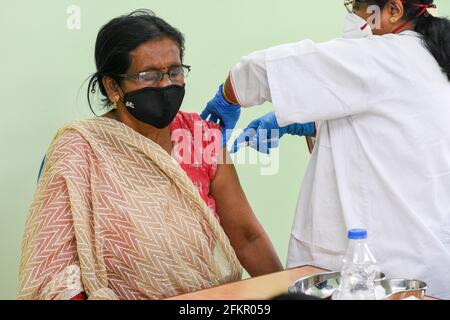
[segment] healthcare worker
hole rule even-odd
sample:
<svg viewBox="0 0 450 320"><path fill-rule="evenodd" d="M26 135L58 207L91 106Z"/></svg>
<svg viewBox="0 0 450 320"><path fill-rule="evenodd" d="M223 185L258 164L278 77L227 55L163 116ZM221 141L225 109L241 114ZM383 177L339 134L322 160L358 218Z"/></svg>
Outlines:
<svg viewBox="0 0 450 320"><path fill-rule="evenodd" d="M450 20L433 16L429 10L435 7L432 0L356 0L345 2L351 13L347 18L344 37L320 44L308 40L255 52L245 57L233 68L224 84L202 113L202 117L221 122L224 131L233 129L238 121L241 108L272 102L275 112L254 121L243 135L250 133L250 139L261 140L262 131L281 129L280 134L312 135L310 130L303 130L313 122L319 122L317 141L302 184L290 240L287 267L309 264L338 271L347 244L346 231L352 228L367 228L369 233L369 245L386 276L425 280L428 285L428 295L450 299ZM377 7L381 11L377 21L369 21Z"/></svg>

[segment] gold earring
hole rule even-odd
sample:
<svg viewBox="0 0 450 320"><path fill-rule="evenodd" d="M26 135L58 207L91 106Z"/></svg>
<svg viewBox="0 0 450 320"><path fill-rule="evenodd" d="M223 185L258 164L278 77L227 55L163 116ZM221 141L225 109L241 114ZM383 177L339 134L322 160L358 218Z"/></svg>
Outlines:
<svg viewBox="0 0 450 320"><path fill-rule="evenodd" d="M391 17L389 20L390 23L393 24L397 23L398 19L395 17Z"/></svg>
<svg viewBox="0 0 450 320"><path fill-rule="evenodd" d="M112 104L115 109L117 109L117 103L119 99L118 96L114 96L112 100Z"/></svg>

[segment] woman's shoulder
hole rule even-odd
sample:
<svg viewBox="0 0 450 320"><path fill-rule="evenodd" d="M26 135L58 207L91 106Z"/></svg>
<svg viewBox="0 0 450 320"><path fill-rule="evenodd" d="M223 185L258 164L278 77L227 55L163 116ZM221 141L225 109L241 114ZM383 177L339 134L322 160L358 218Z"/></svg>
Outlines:
<svg viewBox="0 0 450 320"><path fill-rule="evenodd" d="M110 125L116 121L106 117L94 117L90 118L79 119L73 120L66 123L58 129L56 136L60 135L66 137L70 137L74 139L76 138L80 139L85 138L88 133L98 131L101 127Z"/></svg>
<svg viewBox="0 0 450 320"><path fill-rule="evenodd" d="M66 123L63 127L63 128L67 127L71 128L84 127L88 127L102 123L103 124L112 122L116 122L115 120L109 117L103 116L96 116L96 117L77 119L73 120Z"/></svg>
<svg viewBox="0 0 450 320"><path fill-rule="evenodd" d="M85 154L91 152L91 147L85 136L84 132L80 128L91 126L97 119L93 118L84 119L74 120L66 123L61 127L57 131L54 136L52 140L49 148L49 152L52 150L60 154L65 154L66 157L70 155L74 155L75 156L81 153Z"/></svg>

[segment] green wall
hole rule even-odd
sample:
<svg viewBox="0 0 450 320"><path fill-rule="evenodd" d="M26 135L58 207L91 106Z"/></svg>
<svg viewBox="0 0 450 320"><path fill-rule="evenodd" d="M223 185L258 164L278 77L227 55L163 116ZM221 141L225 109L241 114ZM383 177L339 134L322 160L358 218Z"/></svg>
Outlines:
<svg viewBox="0 0 450 320"><path fill-rule="evenodd" d="M193 67L187 83L187 93L182 110L200 112L205 104L214 94L230 68L242 56L255 50L308 38L318 41L324 41L340 35L343 19L346 13L342 0L284 0L272 1L250 0L129 0L125 1L89 0L22 0L12 1L0 0L0 93L1 114L0 121L1 140L0 178L0 298L13 299L16 292L21 239L28 208L35 188L37 172L42 158L55 131L66 122L76 118L92 117L85 99L85 87L80 87L89 74L95 71L93 53L97 30L110 19L138 8L149 8L187 35L185 62ZM279 155L280 167L277 175L262 176L258 165L237 165L241 181L254 210L269 234L283 263L286 259L288 242L298 191L309 157L304 139L287 137L282 141ZM239 128L271 109L270 104L262 107L245 110L239 124ZM79 29L69 29L66 24L71 15L67 10L73 4L80 9L81 24ZM450 14L450 2L439 0L439 14ZM265 162L271 158L262 158Z"/></svg>

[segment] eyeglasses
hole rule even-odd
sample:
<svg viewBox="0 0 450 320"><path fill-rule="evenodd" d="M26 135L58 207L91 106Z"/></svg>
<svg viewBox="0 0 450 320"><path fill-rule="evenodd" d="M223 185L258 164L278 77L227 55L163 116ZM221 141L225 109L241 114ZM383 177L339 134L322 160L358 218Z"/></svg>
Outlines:
<svg viewBox="0 0 450 320"><path fill-rule="evenodd" d="M356 13L360 10L360 5L365 3L366 4L370 3L370 1L366 0L346 0L345 2L344 0L344 4L349 14Z"/></svg>
<svg viewBox="0 0 450 320"><path fill-rule="evenodd" d="M349 14L355 13L355 7L354 9L355 4L355 0L347 0L345 1L344 2L344 6L345 6Z"/></svg>
<svg viewBox="0 0 450 320"><path fill-rule="evenodd" d="M364 3L368 3L370 1L364 0L346 0L345 2L344 0L344 5L350 14L358 12L360 9L360 5Z"/></svg>
<svg viewBox="0 0 450 320"><path fill-rule="evenodd" d="M174 67L169 70L169 71L165 73L160 70L154 70L141 72L137 74L119 74L118 76L123 78L135 80L139 82L144 83L149 86L153 86L157 85L161 81L162 81L165 75L167 74L171 82L177 84L183 84L185 79L188 75L191 69L191 66L185 65Z"/></svg>

